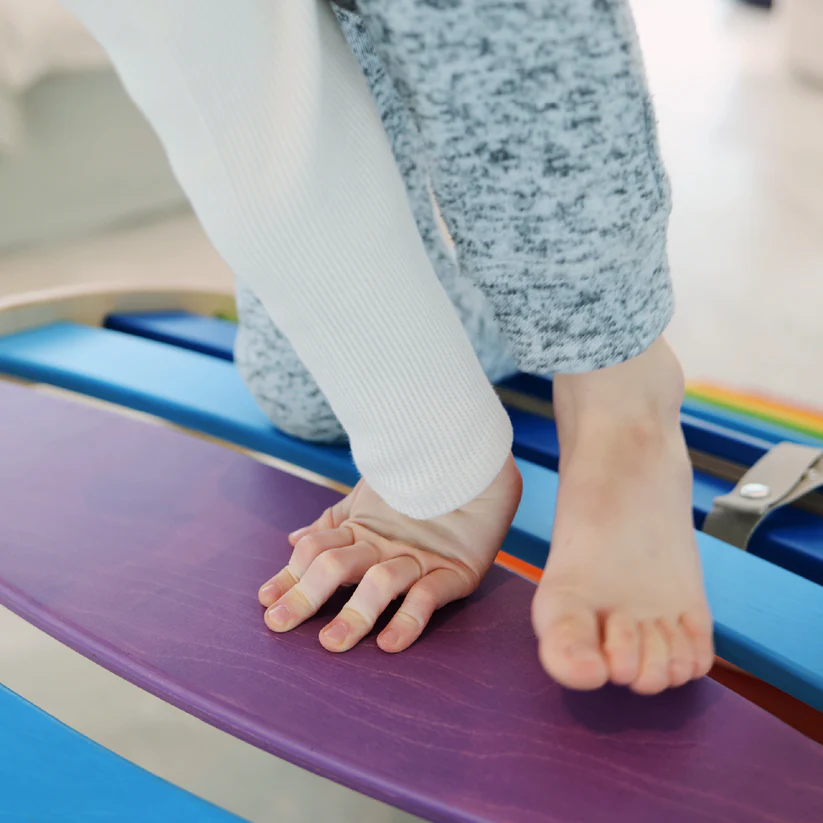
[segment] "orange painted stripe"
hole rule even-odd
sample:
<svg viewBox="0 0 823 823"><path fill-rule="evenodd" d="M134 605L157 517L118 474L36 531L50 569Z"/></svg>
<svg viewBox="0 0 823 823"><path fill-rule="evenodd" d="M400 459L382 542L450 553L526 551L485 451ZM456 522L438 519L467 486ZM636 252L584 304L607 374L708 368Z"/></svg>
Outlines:
<svg viewBox="0 0 823 823"><path fill-rule="evenodd" d="M502 551L498 553L495 563L510 571L535 583L538 583L542 574L542 570L535 566L511 555Z"/></svg>

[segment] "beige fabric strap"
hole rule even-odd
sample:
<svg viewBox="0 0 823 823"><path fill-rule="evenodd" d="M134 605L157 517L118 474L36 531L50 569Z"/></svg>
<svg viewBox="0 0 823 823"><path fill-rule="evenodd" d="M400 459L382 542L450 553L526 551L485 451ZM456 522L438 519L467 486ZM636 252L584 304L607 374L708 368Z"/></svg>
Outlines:
<svg viewBox="0 0 823 823"><path fill-rule="evenodd" d="M756 528L775 510L793 502L823 485L823 449L791 443L780 443L755 463L731 492L715 499L713 508L705 520L703 531L732 545L745 549Z"/></svg>

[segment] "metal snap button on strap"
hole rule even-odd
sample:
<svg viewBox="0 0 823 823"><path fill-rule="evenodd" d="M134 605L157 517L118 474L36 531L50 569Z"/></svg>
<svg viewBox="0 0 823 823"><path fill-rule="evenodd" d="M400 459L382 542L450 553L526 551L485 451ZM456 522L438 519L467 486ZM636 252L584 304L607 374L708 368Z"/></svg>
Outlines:
<svg viewBox="0 0 823 823"><path fill-rule="evenodd" d="M753 533L772 511L792 503L823 485L823 449L791 443L780 443L773 448L748 470L731 493L716 498L713 502L713 508L706 518L703 531L732 545L745 549Z"/></svg>
<svg viewBox="0 0 823 823"><path fill-rule="evenodd" d="M747 483L742 486L739 492L741 497L754 500L767 498L771 493L770 487L760 483Z"/></svg>

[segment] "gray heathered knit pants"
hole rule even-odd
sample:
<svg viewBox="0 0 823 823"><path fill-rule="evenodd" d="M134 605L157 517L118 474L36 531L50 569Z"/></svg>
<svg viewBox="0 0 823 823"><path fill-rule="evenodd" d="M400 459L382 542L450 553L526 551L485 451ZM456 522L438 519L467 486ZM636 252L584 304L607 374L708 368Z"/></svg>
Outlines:
<svg viewBox="0 0 823 823"><path fill-rule="evenodd" d="M364 71L383 120L433 267L447 290L490 380L498 380L518 370L541 374L589 371L637 356L662 333L674 310L665 247L671 196L658 153L653 115L627 0L358 0L358 14L339 11L340 24ZM303 439L334 442L346 436L315 382L249 288L238 281L237 298L240 325L235 355L238 367L256 400L279 428ZM449 243L434 213L435 200L454 244Z"/></svg>

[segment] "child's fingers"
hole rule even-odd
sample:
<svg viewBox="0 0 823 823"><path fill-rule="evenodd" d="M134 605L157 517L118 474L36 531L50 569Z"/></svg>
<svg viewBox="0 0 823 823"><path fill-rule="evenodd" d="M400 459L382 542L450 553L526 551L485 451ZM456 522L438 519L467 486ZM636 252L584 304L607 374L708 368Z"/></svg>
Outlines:
<svg viewBox="0 0 823 823"><path fill-rule="evenodd" d="M345 517L335 517L334 507L326 509L318 519L308 526L296 530L289 534L288 538L291 545L295 547L300 540L307 535L321 531L335 529L335 523L339 523L344 521ZM345 497L341 504L345 502Z"/></svg>
<svg viewBox="0 0 823 823"><path fill-rule="evenodd" d="M287 567L298 582L318 557L328 550L352 546L355 542L354 535L350 528L343 527L311 533L300 539L294 549Z"/></svg>
<svg viewBox="0 0 823 823"><path fill-rule="evenodd" d="M297 579L293 576L287 566L271 578L259 589L258 595L258 599L261 605L267 608L278 600L297 583Z"/></svg>
<svg viewBox="0 0 823 823"><path fill-rule="evenodd" d="M288 539L291 546L294 547L301 538L311 533L317 526L317 520L314 524L298 529L289 534Z"/></svg>
<svg viewBox="0 0 823 823"><path fill-rule="evenodd" d="M320 517L313 523L308 526L296 530L290 534L288 538L290 543L294 547L305 536L315 532L334 529L348 518L351 508L351 502L352 494L349 494L332 507L326 509Z"/></svg>
<svg viewBox="0 0 823 823"><path fill-rule="evenodd" d="M320 632L320 642L328 650L338 652L347 651L371 631L379 617L392 601L406 591L421 578L422 571L419 562L406 554L373 566L367 570L353 595L337 617Z"/></svg>
<svg viewBox="0 0 823 823"><path fill-rule="evenodd" d="M376 547L366 542L359 542L344 548L332 548L319 555L297 583L266 611L265 620L270 629L279 632L289 631L315 614L331 595L343 584L360 580L369 568L379 562L379 553Z"/></svg>
<svg viewBox="0 0 823 823"><path fill-rule="evenodd" d="M464 579L456 571L449 569L437 569L425 576L411 588L405 598L401 607L377 639L379 647L386 652L399 652L409 647L420 635L436 610L449 603L468 595L471 590Z"/></svg>
<svg viewBox="0 0 823 823"><path fill-rule="evenodd" d="M314 560L322 553L331 549L348 546L354 544L354 535L347 527L314 533L306 536L299 541L293 552L287 567L262 585L258 594L259 602L264 606L269 607L281 597L300 580Z"/></svg>

